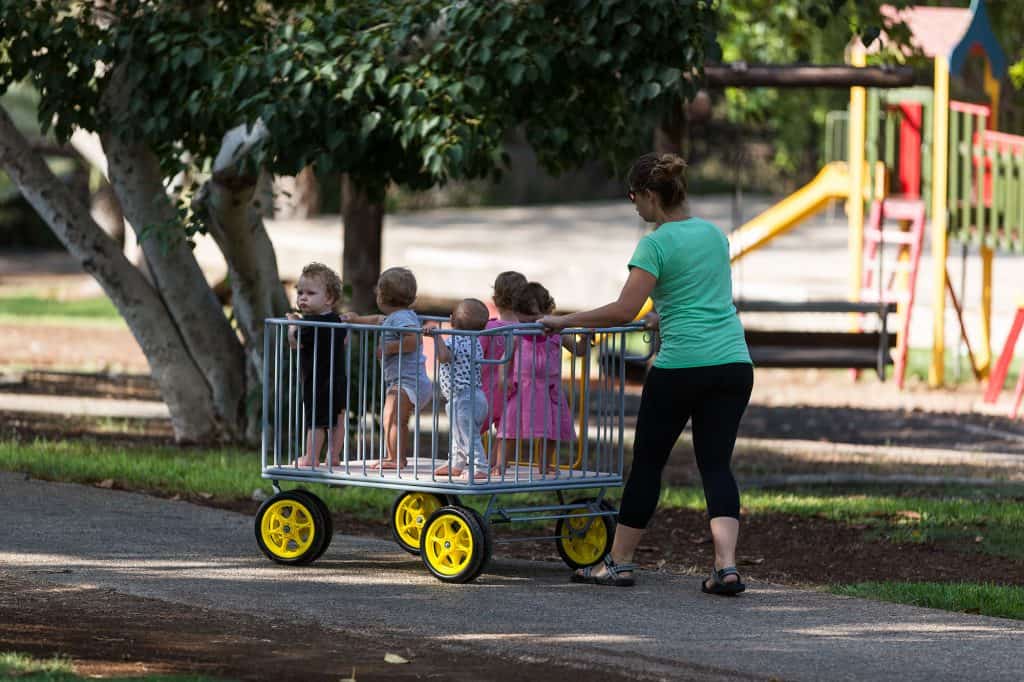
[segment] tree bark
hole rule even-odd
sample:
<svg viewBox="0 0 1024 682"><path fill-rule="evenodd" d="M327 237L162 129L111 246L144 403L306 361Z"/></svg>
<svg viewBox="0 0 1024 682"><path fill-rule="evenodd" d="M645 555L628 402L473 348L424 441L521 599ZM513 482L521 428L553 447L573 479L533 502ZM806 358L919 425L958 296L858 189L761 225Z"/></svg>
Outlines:
<svg viewBox="0 0 1024 682"><path fill-rule="evenodd" d="M136 141L129 141L109 132L101 132L101 138L107 159L110 182L118 196L125 215L135 231L146 258L157 291L162 297L195 363L202 373L227 437L238 438L244 434L245 368L241 343L224 314L186 239L175 209L166 193L158 161L149 148ZM103 99L111 109L122 109L131 93L126 90L124 78L115 74Z"/></svg>
<svg viewBox="0 0 1024 682"><path fill-rule="evenodd" d="M883 88L895 88L929 84L925 76L917 74L912 67L856 67L841 65L830 66L826 65L748 65L744 63L705 65L704 69L706 85L713 87L792 87L835 88L844 89L855 86Z"/></svg>
<svg viewBox="0 0 1024 682"><path fill-rule="evenodd" d="M208 441L216 439L220 432L210 391L203 376L194 362L163 301L149 283L124 256L119 246L90 218L87 209L74 199L16 128L6 111L0 106L0 165L18 186L23 195L83 268L97 280L120 311L149 361L153 375L169 408L176 438L180 441Z"/></svg>
<svg viewBox="0 0 1024 682"><path fill-rule="evenodd" d="M365 313L376 309L374 289L381 270L382 234L384 208L382 200L375 200L367 189L357 184L346 174L342 180L343 253L342 279L352 287L352 307L356 310Z"/></svg>
<svg viewBox="0 0 1024 682"><path fill-rule="evenodd" d="M687 114L681 102L673 102L670 108L664 112L654 132L654 149L658 154L670 153L685 157L684 142L687 130Z"/></svg>

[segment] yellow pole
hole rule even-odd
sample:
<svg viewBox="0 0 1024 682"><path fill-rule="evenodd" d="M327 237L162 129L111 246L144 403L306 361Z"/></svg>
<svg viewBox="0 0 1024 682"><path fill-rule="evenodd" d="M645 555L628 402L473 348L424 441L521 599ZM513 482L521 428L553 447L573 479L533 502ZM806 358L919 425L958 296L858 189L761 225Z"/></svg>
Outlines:
<svg viewBox="0 0 1024 682"><path fill-rule="evenodd" d="M988 377L992 359L991 346L992 297L993 262L994 250L983 244L980 249L982 273L981 310L981 337L976 359L977 365L976 369L984 379ZM989 118L989 129L998 130L1001 87L1000 81L993 76L990 63L986 62L986 67L984 77L984 89L989 98L991 109L991 114Z"/></svg>
<svg viewBox="0 0 1024 682"><path fill-rule="evenodd" d="M948 249L947 236L947 195L948 149L949 68L947 57L939 55L934 60L933 120L932 209L931 213L932 231L933 282L933 342L932 355L929 371L929 386L940 387L944 381L944 340L945 323L946 262Z"/></svg>
<svg viewBox="0 0 1024 682"><path fill-rule="evenodd" d="M849 299L853 301L859 301L863 278L863 252L864 208L863 195L865 155L866 101L866 89L862 87L852 87L850 91L850 103L848 125L848 163L850 187L847 203L849 256L850 260ZM866 51L858 41L851 47L850 62L852 66L861 67L866 66Z"/></svg>

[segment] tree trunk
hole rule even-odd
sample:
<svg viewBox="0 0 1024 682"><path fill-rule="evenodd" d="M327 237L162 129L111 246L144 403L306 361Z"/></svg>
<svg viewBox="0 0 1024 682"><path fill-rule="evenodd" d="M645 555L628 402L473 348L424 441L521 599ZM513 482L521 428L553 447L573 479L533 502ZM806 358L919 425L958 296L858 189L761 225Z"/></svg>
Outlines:
<svg viewBox="0 0 1024 682"><path fill-rule="evenodd" d="M215 412L230 439L240 438L245 430L245 366L241 343L225 316L215 295L202 272L186 239L175 209L166 193L158 161L153 153L140 142L130 142L108 132L102 132L101 138L107 159L110 181L143 249L157 292L163 299L194 362L204 376L207 389L212 393ZM109 106L123 109L131 93L124 88L124 79L115 74L104 98Z"/></svg>
<svg viewBox="0 0 1024 682"><path fill-rule="evenodd" d="M120 205L112 187L106 180L102 180L99 187L91 196L90 214L94 221L123 248L125 240L125 220ZM91 169L93 173L99 173L95 169Z"/></svg>
<svg viewBox="0 0 1024 682"><path fill-rule="evenodd" d="M281 283L274 249L263 223L262 209L254 200L258 185L258 181L214 173L214 178L203 187L192 207L205 213L207 228L225 257L232 294L232 307L237 325L244 339L247 385L251 387L248 404L259 406L255 399L262 382L265 318L283 317L288 310L288 300ZM253 440L259 436L259 421L249 418L246 439ZM252 417L257 411L249 409Z"/></svg>
<svg viewBox="0 0 1024 682"><path fill-rule="evenodd" d="M681 102L675 102L663 114L654 132L654 149L658 154L670 153L685 157L684 141L687 133L687 119L685 110Z"/></svg>
<svg viewBox="0 0 1024 682"><path fill-rule="evenodd" d="M169 408L176 438L180 441L209 441L218 438L220 430L210 390L201 372L193 361L164 303L147 281L124 256L120 248L90 217L86 208L75 201L17 129L6 111L0 106L0 165L17 185L24 196L82 267L97 280L120 311L149 361L153 375Z"/></svg>
<svg viewBox="0 0 1024 682"><path fill-rule="evenodd" d="M342 279L352 287L352 309L365 313L376 309L374 289L381 270L382 234L384 209L383 200L376 199L376 194L357 184L346 174L342 179L343 254Z"/></svg>

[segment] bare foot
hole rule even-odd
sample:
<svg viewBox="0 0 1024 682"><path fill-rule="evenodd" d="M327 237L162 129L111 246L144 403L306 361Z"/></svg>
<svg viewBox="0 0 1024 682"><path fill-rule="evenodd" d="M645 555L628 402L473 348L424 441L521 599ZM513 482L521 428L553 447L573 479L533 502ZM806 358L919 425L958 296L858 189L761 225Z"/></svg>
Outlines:
<svg viewBox="0 0 1024 682"><path fill-rule="evenodd" d="M377 470L396 470L401 468L405 465L402 463L397 463L393 460L389 459L383 459L378 463L370 467Z"/></svg>
<svg viewBox="0 0 1024 682"><path fill-rule="evenodd" d="M310 467L313 465L313 461L311 457L307 455L297 459L293 461L293 465L299 467Z"/></svg>
<svg viewBox="0 0 1024 682"><path fill-rule="evenodd" d="M497 477L504 477L504 471L502 467L496 465L496 466L491 467L490 471L492 476Z"/></svg>
<svg viewBox="0 0 1024 682"><path fill-rule="evenodd" d="M478 469L474 473L473 480L488 480L488 474ZM459 473L459 477L464 480L469 481L469 475L468 470Z"/></svg>
<svg viewBox="0 0 1024 682"><path fill-rule="evenodd" d="M450 471L452 476L457 476L461 473L461 469L450 469L448 465L443 465L434 470L434 474L440 476L448 476Z"/></svg>

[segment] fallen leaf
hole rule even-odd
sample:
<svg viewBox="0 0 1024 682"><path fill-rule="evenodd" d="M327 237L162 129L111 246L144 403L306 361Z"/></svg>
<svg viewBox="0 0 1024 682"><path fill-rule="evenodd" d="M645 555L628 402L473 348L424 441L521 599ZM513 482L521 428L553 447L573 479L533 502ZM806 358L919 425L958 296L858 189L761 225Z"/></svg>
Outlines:
<svg viewBox="0 0 1024 682"><path fill-rule="evenodd" d="M710 536L704 536L700 537L691 537L689 540L690 543L698 545L703 544L709 544L713 542L713 538Z"/></svg>
<svg viewBox="0 0 1024 682"><path fill-rule="evenodd" d="M206 499L211 499L213 496L213 494L208 492L199 492L198 494L201 498Z"/></svg>
<svg viewBox="0 0 1024 682"><path fill-rule="evenodd" d="M401 656L391 653L386 653L384 657L384 661L388 663L395 664L406 664L410 662Z"/></svg>
<svg viewBox="0 0 1024 682"><path fill-rule="evenodd" d="M759 565L765 562L765 557L752 557L748 558L739 559L737 563L740 565Z"/></svg>
<svg viewBox="0 0 1024 682"><path fill-rule="evenodd" d="M983 542L984 538L983 536L979 535L974 537L974 541L975 543L979 543Z"/></svg>
<svg viewBox="0 0 1024 682"><path fill-rule="evenodd" d="M105 479L95 484L95 487L107 489L112 489L114 484L114 479Z"/></svg>
<svg viewBox="0 0 1024 682"><path fill-rule="evenodd" d="M351 676L346 678L340 678L338 682L357 682L356 678L355 667L353 667Z"/></svg>
<svg viewBox="0 0 1024 682"><path fill-rule="evenodd" d="M170 498L169 497L170 501L179 501L182 499L181 498L180 494L176 494Z"/></svg>
<svg viewBox="0 0 1024 682"><path fill-rule="evenodd" d="M911 510L903 510L895 512L895 517L900 518L911 520L921 520L922 516L920 512L915 511Z"/></svg>

